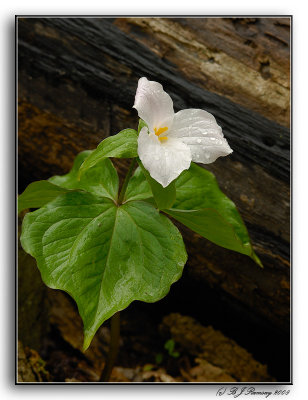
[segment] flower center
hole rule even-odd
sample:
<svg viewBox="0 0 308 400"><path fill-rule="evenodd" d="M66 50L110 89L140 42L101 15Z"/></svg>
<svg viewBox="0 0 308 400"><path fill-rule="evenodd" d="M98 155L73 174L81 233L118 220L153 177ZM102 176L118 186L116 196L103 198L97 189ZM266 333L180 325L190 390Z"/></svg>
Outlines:
<svg viewBox="0 0 308 400"><path fill-rule="evenodd" d="M158 137L160 141L164 141L168 139L167 136L159 136L168 130L168 127L164 127L162 128L158 128L160 129L154 128L155 135L158 136Z"/></svg>

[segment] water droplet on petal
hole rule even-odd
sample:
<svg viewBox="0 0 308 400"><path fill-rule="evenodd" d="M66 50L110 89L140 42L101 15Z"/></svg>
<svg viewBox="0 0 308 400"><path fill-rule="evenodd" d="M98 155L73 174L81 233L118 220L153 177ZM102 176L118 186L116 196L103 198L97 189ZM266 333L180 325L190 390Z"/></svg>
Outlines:
<svg viewBox="0 0 308 400"><path fill-rule="evenodd" d="M213 137L209 138L213 141L217 140Z"/></svg>
<svg viewBox="0 0 308 400"><path fill-rule="evenodd" d="M201 139L197 139L197 143L201 143Z"/></svg>
<svg viewBox="0 0 308 400"><path fill-rule="evenodd" d="M207 135L207 132L202 132L203 135Z"/></svg>

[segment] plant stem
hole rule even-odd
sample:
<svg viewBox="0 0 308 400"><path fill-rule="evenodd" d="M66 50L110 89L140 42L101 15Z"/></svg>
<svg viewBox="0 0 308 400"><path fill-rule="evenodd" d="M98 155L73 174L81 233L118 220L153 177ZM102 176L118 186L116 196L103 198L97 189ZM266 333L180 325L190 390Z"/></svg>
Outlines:
<svg viewBox="0 0 308 400"><path fill-rule="evenodd" d="M118 312L111 317L111 336L110 341L109 350L106 362L100 378L100 382L108 382L117 356L119 347L120 331L120 312ZM123 183L118 199L118 205L122 204L127 187L129 181L133 173L136 163L136 158L134 158L128 170Z"/></svg>
<svg viewBox="0 0 308 400"><path fill-rule="evenodd" d="M123 199L127 188L128 183L133 173L136 163L136 159L135 157L132 161L132 162L127 173L122 186L118 199L118 203L119 205L122 204Z"/></svg>
<svg viewBox="0 0 308 400"><path fill-rule="evenodd" d="M111 321L111 334L110 345L106 363L103 370L100 378L100 382L108 382L117 356L119 347L120 331L120 312L118 312L112 316Z"/></svg>

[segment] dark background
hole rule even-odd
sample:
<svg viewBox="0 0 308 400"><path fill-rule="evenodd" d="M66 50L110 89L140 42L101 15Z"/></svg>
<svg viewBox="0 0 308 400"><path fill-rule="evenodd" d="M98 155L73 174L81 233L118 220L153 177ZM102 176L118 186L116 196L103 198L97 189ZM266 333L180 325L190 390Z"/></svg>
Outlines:
<svg viewBox="0 0 308 400"><path fill-rule="evenodd" d="M249 351L257 361L268 365L269 374L280 382L290 381L290 213L289 208L290 186L289 163L290 149L290 18L136 18L17 18L18 56L18 186L20 194L30 182L68 172L76 154L82 150L95 148L101 140L127 127L136 128L138 119L132 107L138 80L142 76L160 82L173 99L175 111L185 108L202 108L214 114L233 150L232 156L220 159L206 168L215 173L222 190L235 202L247 226L256 251L265 266L263 271L247 257L218 247L179 225L183 234L189 257L182 279L174 285L166 298L155 304L133 303L123 315L122 329L123 347L118 365L125 365L123 358L131 358L130 367L146 360L146 352L159 334L151 336L164 317L171 312L191 316L204 326L211 325ZM19 337L22 344L38 351L45 361L53 380L70 379L82 357L77 343L72 339L74 328L82 339L80 326L68 326L59 312L67 298L44 287L31 259L21 251L19 266ZM133 332L143 331L146 320L149 327L144 333L148 338L131 339ZM124 160L117 160L117 166L122 176L127 165ZM102 333L102 358L105 353L108 340ZM126 323L133 314L135 319L133 327ZM72 304L70 321L77 318ZM80 374L75 379L91 379ZM135 342L143 343L139 351ZM55 364L61 365L61 371L56 370ZM163 337L156 340L159 347Z"/></svg>

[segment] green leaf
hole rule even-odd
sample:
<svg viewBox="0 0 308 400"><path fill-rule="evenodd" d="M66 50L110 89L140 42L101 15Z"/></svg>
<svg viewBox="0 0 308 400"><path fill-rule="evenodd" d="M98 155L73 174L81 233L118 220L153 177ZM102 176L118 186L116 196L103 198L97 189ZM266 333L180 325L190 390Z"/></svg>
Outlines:
<svg viewBox="0 0 308 400"><path fill-rule="evenodd" d="M173 339L169 339L165 344L164 347L168 352L169 356L171 356L175 358L178 358L180 355L180 353L176 351L174 351L175 345L175 343Z"/></svg>
<svg viewBox="0 0 308 400"><path fill-rule="evenodd" d="M144 364L143 371L152 371L154 367L154 365L150 364L146 364L145 366Z"/></svg>
<svg viewBox="0 0 308 400"><path fill-rule="evenodd" d="M153 197L153 194L150 186L148 182L145 177L144 173L140 167L138 167L129 181L125 194L124 198L124 202L130 201L133 200L143 200L148 199Z"/></svg>
<svg viewBox="0 0 308 400"><path fill-rule="evenodd" d="M43 207L25 216L22 229L21 242L24 250L36 258L43 280L49 287L66 291L75 299L84 324L85 337L84 342L84 350L88 347L95 333L101 324L117 312L125 308L134 300L154 302L167 295L171 284L180 278L187 256L181 234L168 218L158 212L152 205L139 201L132 201L118 207L109 199L82 192L70 192L57 198Z"/></svg>
<svg viewBox="0 0 308 400"><path fill-rule="evenodd" d="M46 181L39 181L31 183L18 198L18 213L27 208L38 208L43 206L57 197L71 190L84 190L96 195L109 198L116 200L117 198L119 183L117 172L112 163L109 159L104 159L98 162L95 166L84 173L80 180L78 178L78 172L82 163L93 151L85 151L78 154L75 159L74 164L71 170L68 174L61 176L55 176Z"/></svg>
<svg viewBox="0 0 308 400"><path fill-rule="evenodd" d="M124 129L117 134L109 137L103 140L98 146L84 162L80 169L80 175L84 173L88 169L94 166L98 162L104 158L110 157L121 158L132 158L137 157L137 131L132 129Z"/></svg>
<svg viewBox="0 0 308 400"><path fill-rule="evenodd" d="M169 209L173 204L176 198L176 194L175 181L171 182L168 186L164 188L163 186L150 176L149 172L145 169L142 163L138 157L138 163L150 186L154 197L155 202L159 210Z"/></svg>
<svg viewBox="0 0 308 400"><path fill-rule="evenodd" d="M43 206L57 197L68 192L63 188L55 185L47 181L43 180L41 181L37 181L30 184L28 186L22 194L18 198L18 213L28 208L38 208Z"/></svg>
<svg viewBox="0 0 308 400"><path fill-rule="evenodd" d="M49 177L49 182L51 182L59 186L71 189L76 189L76 187L79 183L78 174L80 168L85 159L90 156L93 152L95 150L88 150L80 152L75 158L74 161L72 168L69 173L59 176L57 175L50 178Z"/></svg>
<svg viewBox="0 0 308 400"><path fill-rule="evenodd" d="M108 158L99 160L93 167L86 170L79 179L79 170L85 159L95 151L85 151L78 154L75 159L74 164L71 170L68 174L61 176L55 176L49 179L49 182L67 189L79 189L84 190L98 196L107 197L116 201L119 187L119 181L117 172L112 163Z"/></svg>
<svg viewBox="0 0 308 400"><path fill-rule="evenodd" d="M255 254L251 244L248 232L242 219L236 208L235 204L225 195L221 191L213 174L203 168L192 163L190 169L183 172L176 181L177 197L173 208L165 212L191 229L214 243L231 250L250 256L258 265L262 266L261 262Z"/></svg>
<svg viewBox="0 0 308 400"><path fill-rule="evenodd" d="M147 125L145 121L141 119L139 119L138 128L138 135L143 127L147 127Z"/></svg>
<svg viewBox="0 0 308 400"><path fill-rule="evenodd" d="M173 339L170 339L166 341L164 347L167 351L168 350L169 355L171 355L174 349L175 345L175 343Z"/></svg>

